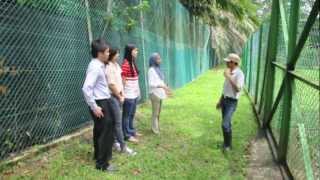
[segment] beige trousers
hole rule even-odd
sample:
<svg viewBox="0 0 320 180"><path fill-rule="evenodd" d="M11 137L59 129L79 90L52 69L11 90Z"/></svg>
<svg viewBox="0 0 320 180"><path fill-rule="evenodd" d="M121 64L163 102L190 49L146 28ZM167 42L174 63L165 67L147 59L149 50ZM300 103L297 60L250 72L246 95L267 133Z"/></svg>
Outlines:
<svg viewBox="0 0 320 180"><path fill-rule="evenodd" d="M157 134L160 133L159 120L161 109L162 104L162 100L153 94L151 94L150 97L151 102L152 106L152 126L151 128L153 132Z"/></svg>

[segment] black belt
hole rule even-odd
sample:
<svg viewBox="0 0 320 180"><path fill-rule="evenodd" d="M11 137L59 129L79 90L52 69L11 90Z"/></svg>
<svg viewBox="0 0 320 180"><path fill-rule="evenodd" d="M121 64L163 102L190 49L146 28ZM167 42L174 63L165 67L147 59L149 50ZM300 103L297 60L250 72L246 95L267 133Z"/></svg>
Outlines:
<svg viewBox="0 0 320 180"><path fill-rule="evenodd" d="M238 99L226 96L222 96L225 97L223 98L227 100L238 101Z"/></svg>

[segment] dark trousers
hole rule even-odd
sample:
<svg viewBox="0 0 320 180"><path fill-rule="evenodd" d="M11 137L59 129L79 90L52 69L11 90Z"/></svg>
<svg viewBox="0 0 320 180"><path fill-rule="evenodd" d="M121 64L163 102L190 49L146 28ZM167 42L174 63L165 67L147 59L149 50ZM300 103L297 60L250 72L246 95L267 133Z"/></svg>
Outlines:
<svg viewBox="0 0 320 180"><path fill-rule="evenodd" d="M96 100L97 105L102 108L104 116L105 117L99 118L98 119L90 109L91 114L94 122L93 132L94 152L94 157L96 160L96 168L100 169L104 169L107 168L112 157L112 148L114 140L113 129L114 131L114 120L111 107L111 100L109 99L106 99L102 100Z"/></svg>
<svg viewBox="0 0 320 180"><path fill-rule="evenodd" d="M134 99L125 99L123 107L123 116L122 118L124 137L127 139L132 136L135 136L136 132L135 128L134 127L134 117L136 112L136 108L138 100L138 98Z"/></svg>
<svg viewBox="0 0 320 180"><path fill-rule="evenodd" d="M222 103L222 115L223 119L222 124L222 128L224 139L224 147L231 147L232 145L232 116L236 109L238 101L236 99L228 98L223 98Z"/></svg>

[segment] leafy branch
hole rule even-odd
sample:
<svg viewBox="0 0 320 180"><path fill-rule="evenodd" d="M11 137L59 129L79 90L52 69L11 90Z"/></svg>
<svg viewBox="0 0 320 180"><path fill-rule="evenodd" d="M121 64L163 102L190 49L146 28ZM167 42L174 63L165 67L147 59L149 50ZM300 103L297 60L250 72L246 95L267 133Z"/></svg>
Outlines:
<svg viewBox="0 0 320 180"><path fill-rule="evenodd" d="M112 8L112 12L108 14L104 17L106 27L110 28L114 28L116 30L123 30L127 32L130 32L138 23L140 12L146 12L150 9L150 5L148 0L143 0L140 4L136 5L126 5L122 2L114 3ZM119 21L120 18L123 21Z"/></svg>

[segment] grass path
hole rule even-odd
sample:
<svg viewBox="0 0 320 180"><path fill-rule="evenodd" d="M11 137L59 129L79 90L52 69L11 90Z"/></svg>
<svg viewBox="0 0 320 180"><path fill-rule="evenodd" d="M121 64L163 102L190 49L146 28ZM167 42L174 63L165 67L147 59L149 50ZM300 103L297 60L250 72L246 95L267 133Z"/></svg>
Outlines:
<svg viewBox="0 0 320 180"><path fill-rule="evenodd" d="M13 167L7 167L1 172L3 179L100 179L187 179L194 180L217 179L245 179L246 167L248 163L247 154L249 141L254 137L257 131L257 126L249 100L243 95L238 105L238 108L233 120L233 129L234 135L233 144L234 150L226 155L221 152L220 146L222 142L221 127L221 113L215 109L215 104L220 96L223 82L222 70L215 70L205 73L196 80L175 92L174 97L165 101L163 105L163 110L161 116L161 136L153 135L150 130L151 122L150 123L151 112L150 103L146 103L140 106L137 115L138 119L137 124L138 128L144 135L138 145L128 144L138 152L137 156L129 157L114 152L113 163L117 165L120 170L112 175L94 170L94 163L92 159L91 133L79 138L32 158Z"/></svg>

